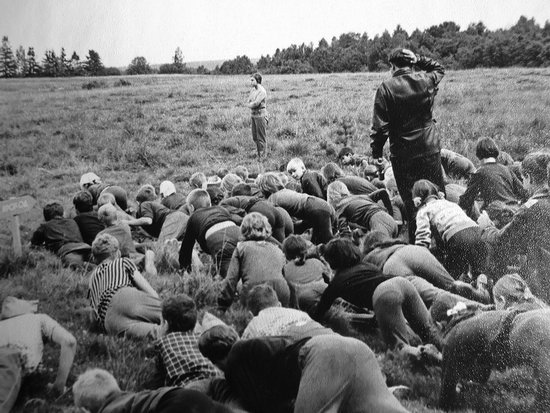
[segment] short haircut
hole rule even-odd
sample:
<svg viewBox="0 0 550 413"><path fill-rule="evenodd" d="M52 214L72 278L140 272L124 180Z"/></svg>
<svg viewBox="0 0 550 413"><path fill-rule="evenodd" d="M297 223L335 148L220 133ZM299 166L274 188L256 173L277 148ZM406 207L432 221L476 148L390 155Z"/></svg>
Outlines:
<svg viewBox="0 0 550 413"><path fill-rule="evenodd" d="M514 160L511 155L507 152L502 150L499 150L499 154L497 157L497 162L505 166L511 166L514 164Z"/></svg>
<svg viewBox="0 0 550 413"><path fill-rule="evenodd" d="M202 333L199 339L198 346L201 353L210 360L215 363L226 358L231 350L234 344L238 341L239 337L237 333L233 328L226 325L217 325Z"/></svg>
<svg viewBox="0 0 550 413"><path fill-rule="evenodd" d="M194 300L186 294L181 294L164 300L162 304L162 318L168 322L168 332L186 332L194 329L197 321L197 309Z"/></svg>
<svg viewBox="0 0 550 413"><path fill-rule="evenodd" d="M236 167L235 166L234 173L237 175L244 181L246 181L247 180L249 176L249 172L247 168L244 166L240 165Z"/></svg>
<svg viewBox="0 0 550 413"><path fill-rule="evenodd" d="M92 413L96 413L104 403L107 398L112 395L121 391L117 382L113 375L106 370L95 368L86 371L78 377L72 388L75 406L84 408L88 410Z"/></svg>
<svg viewBox="0 0 550 413"><path fill-rule="evenodd" d="M404 51L406 49L400 48L396 48L391 51L388 57L389 58L389 62L399 68L406 67L410 67L412 66L412 62L408 54L405 54Z"/></svg>
<svg viewBox="0 0 550 413"><path fill-rule="evenodd" d="M202 172L196 172L191 175L191 176L189 180L189 185L190 183L191 188L197 189L205 189L207 181L206 175Z"/></svg>
<svg viewBox="0 0 550 413"><path fill-rule="evenodd" d="M220 167L216 172L216 175L221 179L223 179L226 175L230 173L228 169L224 167Z"/></svg>
<svg viewBox="0 0 550 413"><path fill-rule="evenodd" d="M222 178L221 185L222 190L227 194L231 194L231 192L234 186L240 183L242 183L242 179L237 175L232 173L228 173Z"/></svg>
<svg viewBox="0 0 550 413"><path fill-rule="evenodd" d="M256 212L251 212L244 217L240 227L241 234L245 240L264 240L268 238L271 234L272 229L267 218L263 214Z"/></svg>
<svg viewBox="0 0 550 413"><path fill-rule="evenodd" d="M276 172L275 174L277 175L283 185L286 187L286 186L289 182L289 176L284 172Z"/></svg>
<svg viewBox="0 0 550 413"><path fill-rule="evenodd" d="M354 153L353 149L349 147L344 147L339 151L338 155L338 159L341 160L342 160L343 157L347 155L353 155Z"/></svg>
<svg viewBox="0 0 550 413"><path fill-rule="evenodd" d="M348 188L343 182L339 181L335 181L330 183L327 187L327 200L329 204L333 207L342 199L346 197L351 195Z"/></svg>
<svg viewBox="0 0 550 413"><path fill-rule="evenodd" d="M262 82L262 75L258 72L255 73L250 76L255 79L258 84L261 84Z"/></svg>
<svg viewBox="0 0 550 413"><path fill-rule="evenodd" d="M252 194L252 189L250 185L243 182L234 186L231 192L231 196L240 196L238 195L245 196L251 196Z"/></svg>
<svg viewBox="0 0 550 413"><path fill-rule="evenodd" d="M97 203L98 207L100 207L107 204L112 204L113 206L117 204L115 196L111 193L107 192L103 192L99 197Z"/></svg>
<svg viewBox="0 0 550 413"><path fill-rule="evenodd" d="M269 197L271 194L275 193L284 188L284 185L276 174L271 172L269 172L259 176L257 179L257 183L259 188L265 197Z"/></svg>
<svg viewBox="0 0 550 413"><path fill-rule="evenodd" d="M193 206L195 210L200 208L209 207L211 206L211 201L209 193L204 189L194 189L187 195L186 202L189 205Z"/></svg>
<svg viewBox="0 0 550 413"><path fill-rule="evenodd" d="M335 181L336 179L344 176L344 172L342 170L339 166L332 162L331 162L327 164L322 168L322 173L325 178L329 183Z"/></svg>
<svg viewBox="0 0 550 413"><path fill-rule="evenodd" d="M107 233L102 233L97 235L92 244L92 253L97 262L103 262L104 260L114 256L114 255L119 249L119 243L117 239L113 236Z"/></svg>
<svg viewBox="0 0 550 413"><path fill-rule="evenodd" d="M476 156L478 159L497 158L499 154L499 149L496 143L492 138L488 137L482 137L477 140L476 146Z"/></svg>
<svg viewBox="0 0 550 413"><path fill-rule="evenodd" d="M504 297L507 304L524 302L533 298L533 296L529 289L527 284L523 278L518 274L507 274L502 276L494 285L493 290L493 294L495 298L500 297Z"/></svg>
<svg viewBox="0 0 550 413"><path fill-rule="evenodd" d="M523 174L529 174L532 183L537 184L544 184L548 182L548 167L550 163L550 153L546 152L534 152L527 154L521 164L521 169Z"/></svg>
<svg viewBox="0 0 550 413"><path fill-rule="evenodd" d="M335 238L327 243L324 249L323 255L326 261L328 262L332 269L337 270L349 268L360 263L362 257L359 249L350 238Z"/></svg>
<svg viewBox="0 0 550 413"><path fill-rule="evenodd" d="M81 213L93 211L93 198L90 192L84 190L76 193L73 199L73 204L76 210Z"/></svg>
<svg viewBox="0 0 550 413"><path fill-rule="evenodd" d="M107 226L111 225L117 221L117 210L112 204L108 203L106 204L101 206L98 210L98 219Z"/></svg>
<svg viewBox="0 0 550 413"><path fill-rule="evenodd" d="M43 214L45 221L48 221L52 219L57 217L61 217L62 218L64 214L64 210L62 205L58 202L51 202L47 204L46 204L43 209Z"/></svg>
<svg viewBox="0 0 550 413"><path fill-rule="evenodd" d="M279 305L279 300L275 291L270 285L265 284L261 284L255 286L248 291L246 298L246 306L251 313L255 316L263 309L271 307L275 307Z"/></svg>
<svg viewBox="0 0 550 413"><path fill-rule="evenodd" d="M284 253L287 260L301 259L305 258L308 249L308 245L305 239L298 235L291 234L283 241L282 248Z"/></svg>
<svg viewBox="0 0 550 413"><path fill-rule="evenodd" d="M424 203L428 197L433 196L438 196L439 188L435 184L430 181L426 179L422 179L415 182L412 189L412 197L414 198L419 197L422 203Z"/></svg>
<svg viewBox="0 0 550 413"><path fill-rule="evenodd" d="M211 203L211 205L217 205L224 199L225 195L223 191L220 187L215 186L211 186L206 189L206 190L209 195Z"/></svg>
<svg viewBox="0 0 550 413"><path fill-rule="evenodd" d="M291 172L296 170L299 168L304 168L305 170L305 165L302 159L300 158L292 158L288 163L286 168L287 172L291 173Z"/></svg>
<svg viewBox="0 0 550 413"><path fill-rule="evenodd" d="M136 196L136 201L140 203L148 201L152 201L156 200L156 194L155 189L152 185L148 184L146 184L141 187L138 191L138 192Z"/></svg>

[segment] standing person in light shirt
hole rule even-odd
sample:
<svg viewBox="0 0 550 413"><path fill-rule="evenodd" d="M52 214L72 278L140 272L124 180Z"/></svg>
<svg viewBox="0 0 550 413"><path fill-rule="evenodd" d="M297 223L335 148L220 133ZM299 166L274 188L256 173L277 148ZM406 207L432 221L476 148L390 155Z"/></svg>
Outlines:
<svg viewBox="0 0 550 413"><path fill-rule="evenodd" d="M250 78L250 83L252 87L248 98L247 105L251 110L252 122L252 135L253 141L256 143L258 158L261 162L266 156L266 127L268 122L266 106L266 100L267 94L265 88L261 85L262 81L262 77L260 73L254 73Z"/></svg>

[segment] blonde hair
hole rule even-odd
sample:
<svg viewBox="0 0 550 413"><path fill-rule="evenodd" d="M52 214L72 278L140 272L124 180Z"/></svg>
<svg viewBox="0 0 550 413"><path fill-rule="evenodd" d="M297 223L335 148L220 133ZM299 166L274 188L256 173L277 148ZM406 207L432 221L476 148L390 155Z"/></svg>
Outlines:
<svg viewBox="0 0 550 413"><path fill-rule="evenodd" d="M238 175L231 173L229 173L223 177L221 183L221 187L227 197L227 195L231 194L232 189L238 184L243 182L243 181Z"/></svg>
<svg viewBox="0 0 550 413"><path fill-rule="evenodd" d="M279 178L275 173L270 172L258 176L257 181L257 185L264 195L264 196L268 197L272 194L275 193L284 188L283 184Z"/></svg>
<svg viewBox="0 0 550 413"><path fill-rule="evenodd" d="M107 204L112 204L113 206L117 203L116 202L115 196L111 193L107 192L102 192L97 201L98 208L99 207L100 207Z"/></svg>
<svg viewBox="0 0 550 413"><path fill-rule="evenodd" d="M189 205L193 206L195 210L198 209L211 206L211 199L209 193L204 189L194 189L187 195L186 202Z"/></svg>
<svg viewBox="0 0 550 413"><path fill-rule="evenodd" d="M286 168L287 172L293 171L298 169L299 168L304 168L305 170L305 165L301 158L292 158L288 163Z"/></svg>
<svg viewBox="0 0 550 413"><path fill-rule="evenodd" d="M547 308L548 306L544 302L533 295L524 279L519 274L516 273L512 274L507 274L501 277L495 284L493 288L493 294L496 299L501 297L505 299L506 308L515 305L513 304L533 303L537 305L541 308Z"/></svg>
<svg viewBox="0 0 550 413"><path fill-rule="evenodd" d="M191 176L189 180L189 184L191 188L202 189L206 189L207 179L205 174L201 172L196 172L191 175Z"/></svg>
<svg viewBox="0 0 550 413"><path fill-rule="evenodd" d="M89 369L78 377L72 388L75 407L82 407L88 410L92 413L96 413L108 397L121 391L117 382L113 375L105 370L96 368L94 369Z"/></svg>
<svg viewBox="0 0 550 413"><path fill-rule="evenodd" d="M247 180L249 176L249 172L246 166L240 165L238 165L234 170L234 174L235 174L240 177L243 181L246 181Z"/></svg>
<svg viewBox="0 0 550 413"><path fill-rule="evenodd" d="M117 211L113 204L108 203L106 204L101 206L98 210L98 219L103 223L108 226L109 226L116 222L117 220Z"/></svg>
<svg viewBox="0 0 550 413"><path fill-rule="evenodd" d="M333 207L335 207L341 199L351 195L348 188L343 182L339 181L334 181L328 185L327 190L327 200L329 204Z"/></svg>
<svg viewBox="0 0 550 413"><path fill-rule="evenodd" d="M119 249L119 243L117 239L113 236L104 232L103 234L98 234L92 244L92 253L95 258L97 262L102 262L107 259L113 257Z"/></svg>
<svg viewBox="0 0 550 413"><path fill-rule="evenodd" d="M260 213L256 212L251 212L245 216L241 224L240 230L242 235L245 240L264 240L268 238L271 234L272 229L266 217Z"/></svg>
<svg viewBox="0 0 550 413"><path fill-rule="evenodd" d="M284 187L286 187L289 182L289 178L287 174L283 172L277 172L276 174L280 180Z"/></svg>

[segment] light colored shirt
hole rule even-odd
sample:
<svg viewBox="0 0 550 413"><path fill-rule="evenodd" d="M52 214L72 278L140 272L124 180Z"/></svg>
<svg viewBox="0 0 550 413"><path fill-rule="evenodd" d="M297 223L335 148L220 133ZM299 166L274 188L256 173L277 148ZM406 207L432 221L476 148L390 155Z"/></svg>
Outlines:
<svg viewBox="0 0 550 413"><path fill-rule="evenodd" d="M15 349L19 351L21 355L23 367L27 373L35 370L41 362L43 354L43 339L52 340L53 332L56 328L62 328L57 322L47 315L43 314L25 314L0 321L0 347L7 347Z"/></svg>
<svg viewBox="0 0 550 413"><path fill-rule="evenodd" d="M312 321L311 317L305 312L293 309L281 307L270 307L262 310L249 323L242 335L242 339L247 339L260 337L284 335L290 328L304 326Z"/></svg>
<svg viewBox="0 0 550 413"><path fill-rule="evenodd" d="M252 116L266 116L266 100L267 94L265 88L259 83L256 88L252 88L250 92L248 100L249 106L251 108Z"/></svg>

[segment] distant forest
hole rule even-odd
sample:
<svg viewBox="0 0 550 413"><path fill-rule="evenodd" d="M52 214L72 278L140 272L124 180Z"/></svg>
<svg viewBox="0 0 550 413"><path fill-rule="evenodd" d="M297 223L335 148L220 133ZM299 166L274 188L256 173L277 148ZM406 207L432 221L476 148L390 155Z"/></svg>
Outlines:
<svg viewBox="0 0 550 413"><path fill-rule="evenodd" d="M171 63L161 65L158 69L151 68L145 57L139 56L133 59L125 70L104 67L97 52L91 49L83 61L74 51L69 59L63 47L58 55L52 50L48 50L39 62L32 47L26 50L21 46L13 52L7 36L3 36L0 52L0 77L27 77L98 76L107 75L163 73L204 74L247 74L256 71L273 74L354 72L366 72L386 70L388 66L387 56L394 47L406 47L418 54L436 59L449 69L468 69L480 67L541 67L550 66L550 22L546 21L543 28L532 19L522 16L515 25L508 29L488 30L482 22L470 24L464 31L456 23L448 21L421 31L417 29L410 34L398 25L391 35L388 31L371 38L365 33L346 33L331 39L330 43L325 39L321 39L316 47L312 44L292 45L284 49L278 49L271 55L262 56L255 65L246 54L224 62L211 71L203 66L191 68L184 63L180 47L176 49Z"/></svg>

